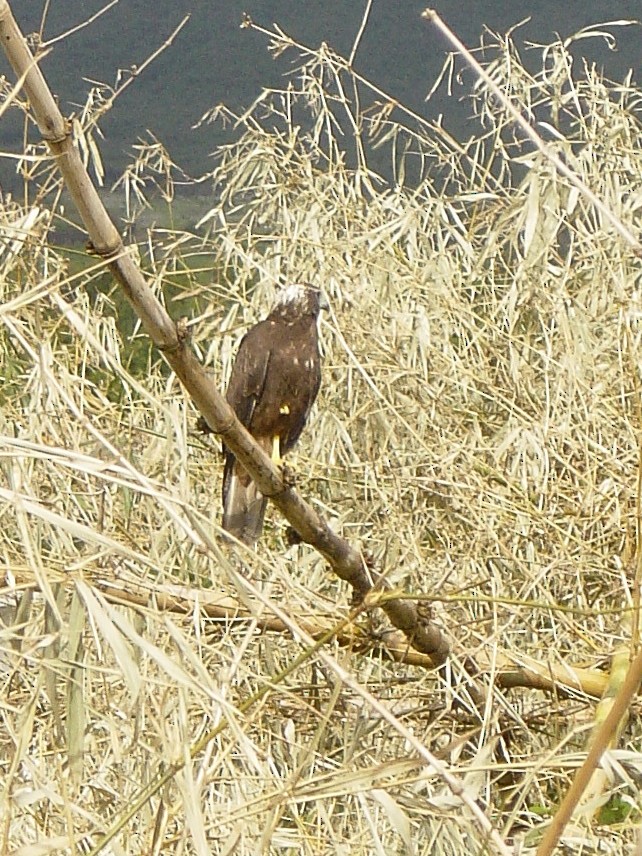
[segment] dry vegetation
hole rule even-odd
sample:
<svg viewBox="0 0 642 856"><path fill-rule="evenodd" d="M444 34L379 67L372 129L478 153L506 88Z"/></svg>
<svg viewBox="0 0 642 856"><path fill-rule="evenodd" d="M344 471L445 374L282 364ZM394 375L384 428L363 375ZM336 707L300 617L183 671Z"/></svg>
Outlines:
<svg viewBox="0 0 642 856"><path fill-rule="evenodd" d="M620 645L633 649L631 613L640 524L640 276L631 248L514 130L501 106L479 87L474 103L484 130L464 146L378 96L354 113L354 81L341 60L326 51L310 54L286 91L266 93L240 121L237 142L221 152L212 179L216 204L193 232L151 231L139 247L152 284L177 318L189 304L193 340L222 387L240 334L265 311L277 283L294 279L322 284L333 307L323 323L324 380L317 408L294 460L301 492L347 537L371 553L392 583L427 601L452 642L452 665L474 658L488 703L475 707L463 686L424 669L330 642L285 673L308 644L295 627L330 628L350 611L349 593L309 547L286 547L283 523L273 511L256 554L233 555L218 542L220 459L194 432L196 413L173 375L122 318L122 303L97 262L55 245L61 212L50 163L26 163L29 205L5 199L0 214L1 519L0 756L1 852L89 852L142 795L141 804L103 853L482 853L485 840L466 806L413 750L396 726L341 676L342 668L376 697L459 778L505 840L533 847L542 818L553 811L580 760L596 715L596 700L584 692L496 686L499 668L531 658L552 674L579 664L599 675ZM642 160L640 94L628 83L613 86L579 63L571 79L568 45L545 48L538 75L527 73L511 40L500 40L487 52L488 72L546 128L553 147L625 225L640 229ZM636 839L640 725L634 715L609 761L610 779L595 800L612 810L566 829L567 853L622 852ZM157 182L172 206L172 165L160 146L142 152L119 186L131 203ZM170 761L185 765L145 799L145 789ZM183 596L188 611L164 610L155 592ZM379 633L384 626L376 612L358 619L363 632ZM394 162L395 181L378 178L371 165ZM261 631L260 622L277 616L288 633ZM252 617L234 622L237 606Z"/></svg>

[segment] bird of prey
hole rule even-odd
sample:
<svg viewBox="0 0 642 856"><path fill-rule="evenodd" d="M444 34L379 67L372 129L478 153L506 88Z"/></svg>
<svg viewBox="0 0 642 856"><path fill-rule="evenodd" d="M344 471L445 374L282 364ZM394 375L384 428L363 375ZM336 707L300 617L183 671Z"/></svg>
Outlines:
<svg viewBox="0 0 642 856"><path fill-rule="evenodd" d="M318 331L319 314L325 303L322 292L308 284L294 283L283 289L269 315L249 330L241 340L231 374L226 394L227 400L241 422L277 464L291 450L301 435L320 387L321 371ZM244 543L254 547L261 534L267 500L258 490L250 476L230 450L224 447L223 508L222 527Z"/></svg>

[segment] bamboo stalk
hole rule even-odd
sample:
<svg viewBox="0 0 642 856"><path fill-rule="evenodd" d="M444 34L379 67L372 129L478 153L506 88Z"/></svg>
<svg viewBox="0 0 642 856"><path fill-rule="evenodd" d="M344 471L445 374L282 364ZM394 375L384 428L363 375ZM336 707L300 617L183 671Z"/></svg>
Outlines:
<svg viewBox="0 0 642 856"><path fill-rule="evenodd" d="M555 849L575 809L592 779L593 774L602 756L616 736L622 722L628 714L628 710L633 698L638 692L642 678L642 648L637 653L630 665L613 701L609 706L608 713L591 737L591 745L582 766L577 770L571 785L554 816L545 831L536 852L536 856L550 856Z"/></svg>

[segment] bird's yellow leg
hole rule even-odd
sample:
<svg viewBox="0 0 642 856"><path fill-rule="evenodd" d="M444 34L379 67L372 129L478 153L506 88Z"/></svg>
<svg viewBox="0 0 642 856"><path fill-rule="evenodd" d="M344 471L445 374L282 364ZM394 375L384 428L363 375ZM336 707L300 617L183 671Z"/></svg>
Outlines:
<svg viewBox="0 0 642 856"><path fill-rule="evenodd" d="M282 465L282 460L280 452L280 438L278 434L273 438L272 445L272 450L271 459L274 465L278 467Z"/></svg>
<svg viewBox="0 0 642 856"><path fill-rule="evenodd" d="M281 466L283 462L280 451L280 438L278 434L277 436L273 437L272 446L272 461L275 466ZM284 403L279 410L280 415L288 415L290 412L290 408L288 404Z"/></svg>
<svg viewBox="0 0 642 856"><path fill-rule="evenodd" d="M289 487L295 486L296 481L294 472L285 462L281 456L280 451L280 438L278 435L272 439L272 453L271 458L274 465L280 468L283 476L284 484Z"/></svg>

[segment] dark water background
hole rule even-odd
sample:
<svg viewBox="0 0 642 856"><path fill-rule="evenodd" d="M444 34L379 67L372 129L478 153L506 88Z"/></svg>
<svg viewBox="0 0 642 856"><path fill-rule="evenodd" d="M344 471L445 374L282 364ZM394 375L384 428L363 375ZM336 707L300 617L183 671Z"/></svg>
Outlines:
<svg viewBox="0 0 642 856"><path fill-rule="evenodd" d="M92 80L114 84L118 70L141 64L166 39L187 13L191 17L172 45L126 91L100 125L105 137L101 149L109 180L117 176L131 156L132 147L149 129L165 144L176 161L191 175L199 175L212 167L211 153L230 133L211 125L194 130L193 126L206 110L223 101L236 111L248 106L264 87L278 86L299 61L298 52L290 51L276 59L268 52L266 36L239 27L245 11L259 24L269 27L275 22L288 34L312 47L324 42L347 57L360 24L366 2L351 0L122 0L96 21L55 44L42 66L66 113L82 102ZM375 0L354 65L355 69L400 101L432 120L443 113L445 126L459 138L471 135L466 121L471 106L441 89L428 103L424 100L443 64L449 46L420 15L428 0ZM540 53L529 55L528 42L549 43L559 34L563 39L587 25L616 20L642 18L642 0L522 0L470 0L458 3L436 0L431 4L469 47L478 46L485 28L501 32L530 17L515 35L521 54L536 69ZM639 83L642 58L642 28L639 24L606 28L617 38L617 50L610 50L603 39L584 39L574 47L575 56L596 63L610 79L621 80L631 68ZM106 4L103 0L52 0L41 36L46 41L81 23ZM13 12L25 33L40 32L44 0L13 0ZM0 120L0 147L6 151L21 151L22 126L7 113ZM0 184L11 187L16 161L0 159ZM472 75L464 76L459 96L473 83ZM10 73L2 58L0 72Z"/></svg>

